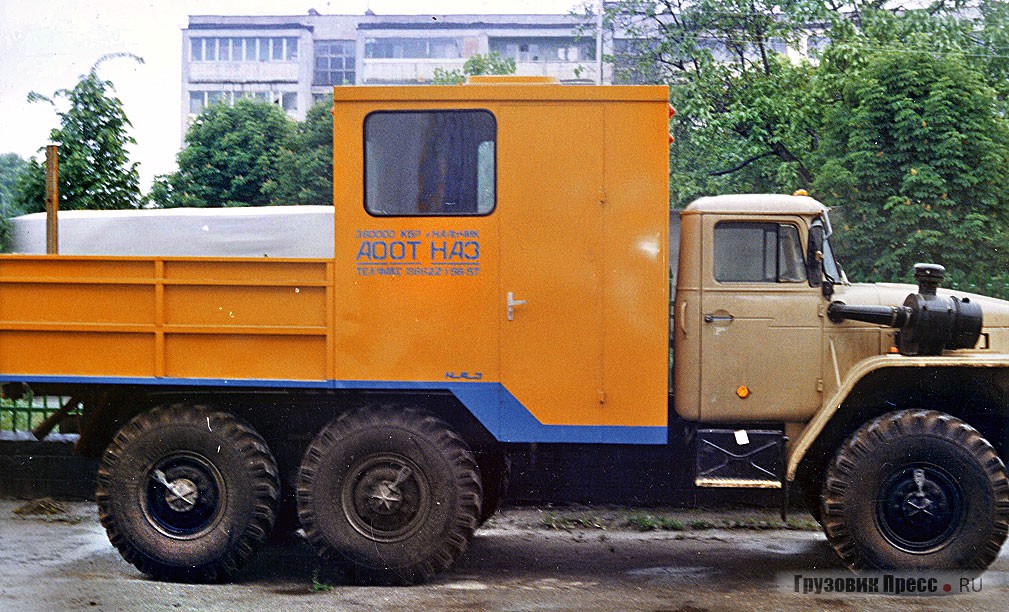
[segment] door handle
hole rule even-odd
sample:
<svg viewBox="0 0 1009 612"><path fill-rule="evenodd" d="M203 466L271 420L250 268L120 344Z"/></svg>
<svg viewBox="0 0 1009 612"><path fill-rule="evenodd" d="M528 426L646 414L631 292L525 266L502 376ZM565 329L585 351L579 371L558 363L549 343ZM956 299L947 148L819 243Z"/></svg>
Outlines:
<svg viewBox="0 0 1009 612"><path fill-rule="evenodd" d="M709 323L722 322L731 323L735 318L731 315L725 315L706 314L704 317L704 322Z"/></svg>
<svg viewBox="0 0 1009 612"><path fill-rule="evenodd" d="M515 300L513 292L507 292L507 319L510 321L514 320L514 306L521 306L527 304L526 300Z"/></svg>

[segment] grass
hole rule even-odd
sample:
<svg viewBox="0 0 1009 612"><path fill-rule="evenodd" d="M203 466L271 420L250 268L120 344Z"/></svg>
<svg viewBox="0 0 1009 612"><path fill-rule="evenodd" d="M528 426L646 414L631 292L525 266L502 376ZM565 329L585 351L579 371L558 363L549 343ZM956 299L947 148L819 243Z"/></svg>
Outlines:
<svg viewBox="0 0 1009 612"><path fill-rule="evenodd" d="M604 530L608 528L605 520L597 516L581 515L575 515L565 516L550 512L542 518L540 523L542 527L554 530L563 530L568 531L576 529L597 529Z"/></svg>
<svg viewBox="0 0 1009 612"><path fill-rule="evenodd" d="M718 529L733 530L788 530L819 531L819 525L810 518L790 517L786 520L752 517L715 519L702 517L698 517L680 516L676 517L642 512L635 512L627 516L621 526L642 532L655 531L671 531L676 532Z"/></svg>
<svg viewBox="0 0 1009 612"><path fill-rule="evenodd" d="M626 525L642 532L651 531L682 531L686 529L685 524L678 520L663 516L656 516L645 513L635 513L627 517L626 521Z"/></svg>
<svg viewBox="0 0 1009 612"><path fill-rule="evenodd" d="M314 593L334 591L335 586L320 578L319 572L318 568L312 573L310 591Z"/></svg>

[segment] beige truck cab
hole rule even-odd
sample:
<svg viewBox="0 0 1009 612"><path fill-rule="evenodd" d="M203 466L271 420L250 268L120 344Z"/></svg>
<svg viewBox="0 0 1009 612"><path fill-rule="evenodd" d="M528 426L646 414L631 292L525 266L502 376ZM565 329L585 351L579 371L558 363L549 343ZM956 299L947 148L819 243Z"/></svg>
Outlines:
<svg viewBox="0 0 1009 612"><path fill-rule="evenodd" d="M784 488L797 480L807 504L841 558L853 569L985 568L997 556L1009 525L1009 484L1004 466L1009 365L1009 302L937 289L945 273L940 265L916 264L917 285L849 283L830 245L831 227L826 207L806 195L735 195L701 198L680 213L679 258L672 320L675 413L696 424L696 482L698 486Z"/></svg>

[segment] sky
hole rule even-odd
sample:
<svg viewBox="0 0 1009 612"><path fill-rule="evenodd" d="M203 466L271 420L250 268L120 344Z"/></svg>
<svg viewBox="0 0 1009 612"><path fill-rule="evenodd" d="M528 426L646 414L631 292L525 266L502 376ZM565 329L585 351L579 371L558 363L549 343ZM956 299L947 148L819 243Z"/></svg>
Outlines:
<svg viewBox="0 0 1009 612"><path fill-rule="evenodd" d="M50 130L59 125L55 109L44 102L27 103L27 95L33 91L51 97L58 89L71 88L101 56L111 53L131 53L144 59L143 65L127 58L107 61L99 69L99 77L112 81L133 126L131 133L138 143L131 148L132 160L140 163L141 185L145 192L154 176L175 170L175 157L181 145L181 30L186 27L189 15L304 15L311 7L323 14L362 14L369 8L378 14L568 13L578 0L113 0L0 0L0 153L14 152L24 157L44 157L37 151L47 144Z"/></svg>

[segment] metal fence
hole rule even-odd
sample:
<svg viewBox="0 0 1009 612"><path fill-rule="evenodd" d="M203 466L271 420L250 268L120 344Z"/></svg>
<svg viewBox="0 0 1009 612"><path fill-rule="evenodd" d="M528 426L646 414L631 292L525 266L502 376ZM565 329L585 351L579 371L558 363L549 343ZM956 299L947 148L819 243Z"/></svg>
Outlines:
<svg viewBox="0 0 1009 612"><path fill-rule="evenodd" d="M70 401L70 397L48 396L27 396L17 400L0 399L0 431L29 431L38 425L51 415L59 411L66 402ZM80 406L76 406L69 414L79 416Z"/></svg>

